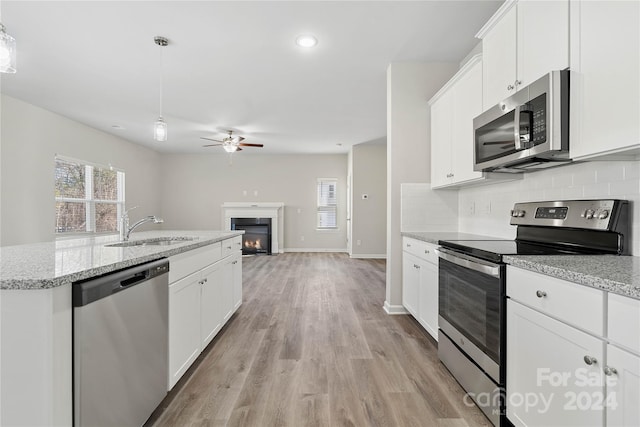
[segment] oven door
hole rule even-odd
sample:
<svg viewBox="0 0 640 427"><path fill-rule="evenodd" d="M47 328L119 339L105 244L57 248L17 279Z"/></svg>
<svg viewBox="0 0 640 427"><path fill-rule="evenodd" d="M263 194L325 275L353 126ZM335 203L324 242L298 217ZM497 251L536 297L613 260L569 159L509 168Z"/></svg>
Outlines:
<svg viewBox="0 0 640 427"><path fill-rule="evenodd" d="M448 337L498 384L501 384L501 343L503 326L504 274L505 268L503 264L496 264L439 247L439 327Z"/></svg>

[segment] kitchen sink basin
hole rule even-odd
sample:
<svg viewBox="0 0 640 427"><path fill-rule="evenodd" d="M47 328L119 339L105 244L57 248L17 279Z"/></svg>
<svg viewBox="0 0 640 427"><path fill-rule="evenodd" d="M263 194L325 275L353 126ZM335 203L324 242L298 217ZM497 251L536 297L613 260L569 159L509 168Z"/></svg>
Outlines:
<svg viewBox="0 0 640 427"><path fill-rule="evenodd" d="M110 247L123 247L146 246L165 246L183 243L187 241L191 241L197 239L194 237L168 237L164 238L157 238L138 240L118 242L118 243L104 245Z"/></svg>

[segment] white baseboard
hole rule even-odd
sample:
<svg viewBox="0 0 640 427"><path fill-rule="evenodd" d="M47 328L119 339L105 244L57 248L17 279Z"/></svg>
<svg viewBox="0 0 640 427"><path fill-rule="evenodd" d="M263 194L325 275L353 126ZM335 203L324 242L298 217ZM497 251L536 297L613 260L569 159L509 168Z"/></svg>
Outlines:
<svg viewBox="0 0 640 427"><path fill-rule="evenodd" d="M386 259L386 253L384 254L352 254L351 253L350 258L357 259Z"/></svg>
<svg viewBox="0 0 640 427"><path fill-rule="evenodd" d="M401 305L391 305L385 300L383 308L387 314L392 315L401 315L408 314L408 311Z"/></svg>
<svg viewBox="0 0 640 427"><path fill-rule="evenodd" d="M286 248L285 247L284 252L296 252L300 253L307 252L321 253L319 252L326 253L324 252L329 253L329 252L334 253L348 253L347 249L345 248Z"/></svg>

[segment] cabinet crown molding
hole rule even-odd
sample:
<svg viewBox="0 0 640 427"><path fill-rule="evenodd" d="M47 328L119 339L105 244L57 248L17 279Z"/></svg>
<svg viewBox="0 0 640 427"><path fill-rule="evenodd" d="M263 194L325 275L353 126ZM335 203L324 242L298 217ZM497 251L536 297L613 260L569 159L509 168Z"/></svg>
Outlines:
<svg viewBox="0 0 640 427"><path fill-rule="evenodd" d="M475 37L479 39L483 39L490 30L494 27L496 23L500 21L505 14L513 7L517 4L518 0L506 0L501 6L487 22L478 32Z"/></svg>
<svg viewBox="0 0 640 427"><path fill-rule="evenodd" d="M451 88L461 77L467 73L467 71L482 60L482 55L483 54L479 53L472 56L443 86L427 103L431 106L439 98Z"/></svg>

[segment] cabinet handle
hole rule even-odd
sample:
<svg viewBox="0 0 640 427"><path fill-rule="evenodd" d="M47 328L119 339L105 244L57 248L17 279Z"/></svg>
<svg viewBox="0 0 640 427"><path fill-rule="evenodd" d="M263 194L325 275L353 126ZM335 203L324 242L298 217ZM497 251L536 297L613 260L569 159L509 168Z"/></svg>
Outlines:
<svg viewBox="0 0 640 427"><path fill-rule="evenodd" d="M619 372L615 368L607 366L605 366L603 370L604 370L605 375L610 376L619 374L617 373Z"/></svg>
<svg viewBox="0 0 640 427"><path fill-rule="evenodd" d="M587 355L585 355L583 359L586 364L589 365L597 364L597 359L594 357Z"/></svg>
<svg viewBox="0 0 640 427"><path fill-rule="evenodd" d="M518 80L515 80L514 84L515 86L516 87L522 84L522 81Z"/></svg>
<svg viewBox="0 0 640 427"><path fill-rule="evenodd" d="M231 246L227 246L227 249L231 250L233 248Z"/></svg>
<svg viewBox="0 0 640 427"><path fill-rule="evenodd" d="M419 269L420 269L420 266L416 264L414 264L414 268Z"/></svg>
<svg viewBox="0 0 640 427"><path fill-rule="evenodd" d="M206 278L202 281L205 283L208 282L208 278Z"/></svg>
<svg viewBox="0 0 640 427"><path fill-rule="evenodd" d="M406 247L411 247L411 244L408 244L407 242Z"/></svg>
<svg viewBox="0 0 640 427"><path fill-rule="evenodd" d="M429 254L431 252L429 250L425 250L424 252L425 254Z"/></svg>
<svg viewBox="0 0 640 427"><path fill-rule="evenodd" d="M514 89L515 88L514 85L509 84L507 87L507 90L510 91Z"/></svg>
<svg viewBox="0 0 640 427"><path fill-rule="evenodd" d="M547 293L544 291L539 290L537 291L536 292L536 296L539 298L543 298L547 296Z"/></svg>
<svg viewBox="0 0 640 427"><path fill-rule="evenodd" d="M237 260L235 261L234 261L231 263L235 265L236 263L237 265Z"/></svg>

